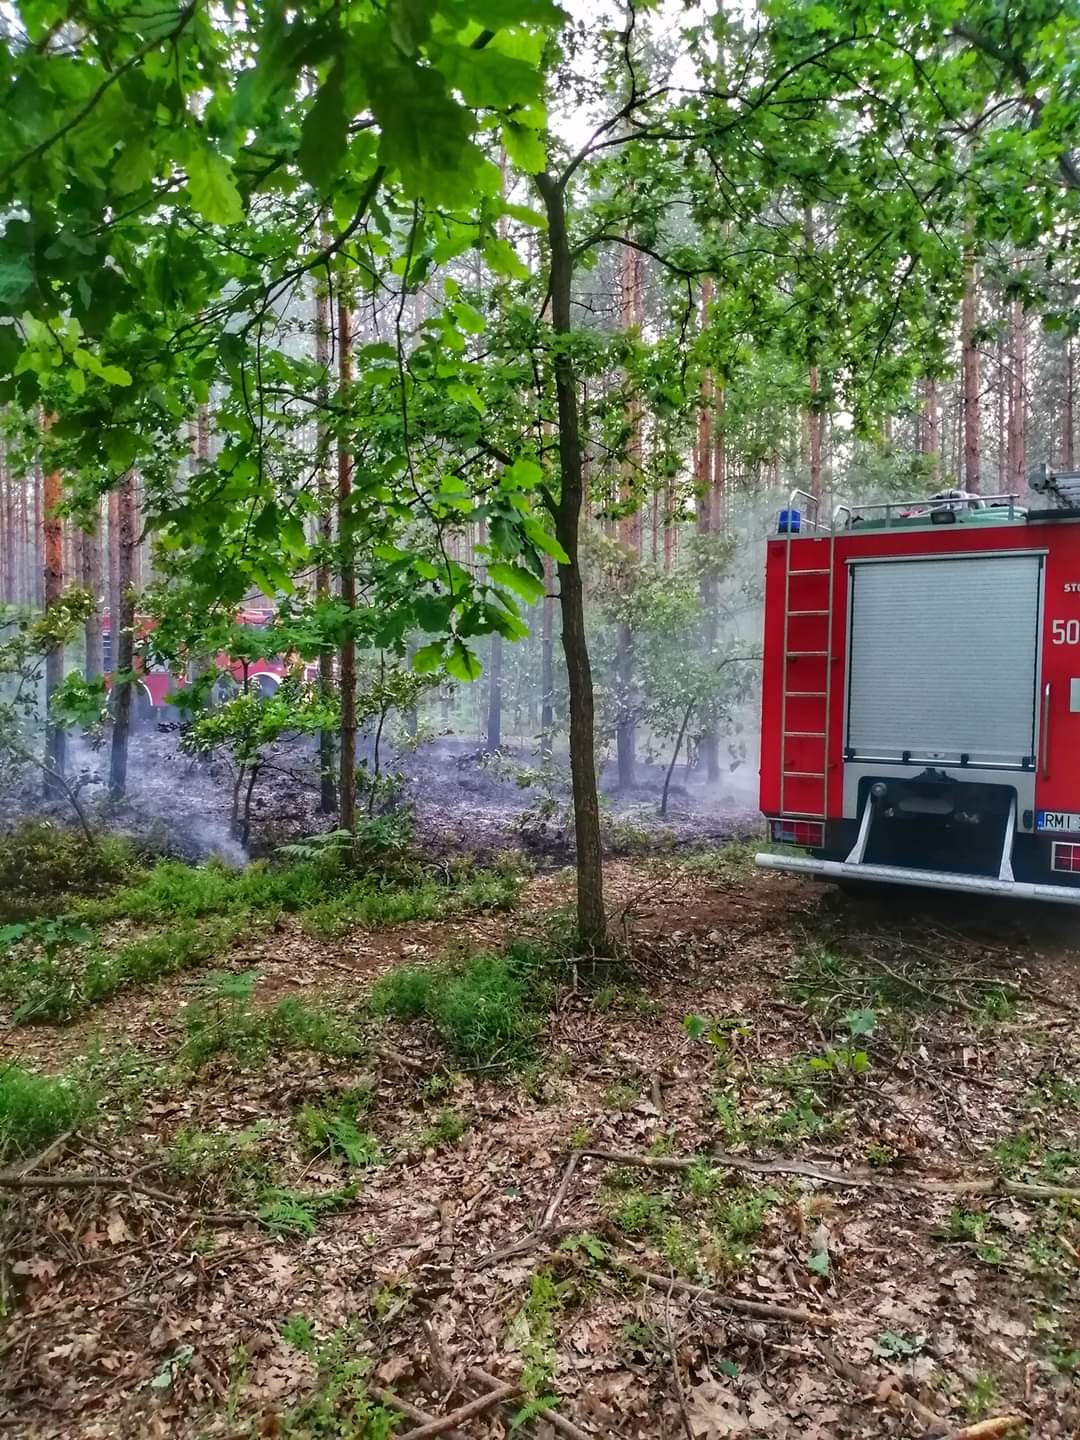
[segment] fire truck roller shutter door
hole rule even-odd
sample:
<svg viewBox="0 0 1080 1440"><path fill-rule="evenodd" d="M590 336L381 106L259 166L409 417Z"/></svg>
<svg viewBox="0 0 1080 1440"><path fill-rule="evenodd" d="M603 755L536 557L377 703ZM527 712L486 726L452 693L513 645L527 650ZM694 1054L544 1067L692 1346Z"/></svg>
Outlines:
<svg viewBox="0 0 1080 1440"><path fill-rule="evenodd" d="M847 745L854 758L936 759L957 764L964 756L971 765L1019 766L1035 754L1036 687L1041 561L1040 556L982 554L977 556L853 563Z"/></svg>

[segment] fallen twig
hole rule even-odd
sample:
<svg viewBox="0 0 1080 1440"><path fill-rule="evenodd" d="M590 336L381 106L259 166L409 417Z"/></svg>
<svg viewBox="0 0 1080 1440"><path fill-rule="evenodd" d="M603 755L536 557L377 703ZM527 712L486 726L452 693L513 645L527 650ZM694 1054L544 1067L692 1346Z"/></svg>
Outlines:
<svg viewBox="0 0 1080 1440"><path fill-rule="evenodd" d="M677 1172L702 1163L758 1174L782 1174L795 1175L840 1187L891 1189L906 1193L947 1194L1006 1194L1029 1199L1080 1199L1080 1187L1014 1181L1005 1177L987 1176L951 1180L947 1179L895 1176L879 1171L859 1170L841 1171L794 1160L758 1160L717 1150L700 1156L652 1156L628 1152L593 1150L582 1151L583 1158L596 1159L607 1163Z"/></svg>
<svg viewBox="0 0 1080 1440"><path fill-rule="evenodd" d="M426 1440L430 1437L446 1435L458 1425L478 1416L520 1392L520 1386L515 1383L504 1383L442 1417L433 1418L416 1428L403 1433L398 1440Z"/></svg>
<svg viewBox="0 0 1080 1440"><path fill-rule="evenodd" d="M592 1440L592 1436L552 1408L543 1411L543 1420L568 1440ZM500 1386L504 1383L478 1366L470 1366L467 1372L469 1378L490 1388Z"/></svg>
<svg viewBox="0 0 1080 1440"><path fill-rule="evenodd" d="M581 1156L581 1150L573 1150L570 1154L559 1185L553 1197L545 1209L538 1229L545 1229L551 1226L560 1207L567 1193Z"/></svg>
<svg viewBox="0 0 1080 1440"><path fill-rule="evenodd" d="M656 1289L677 1291L717 1307L763 1319L817 1326L832 1327L838 1323L836 1316L826 1313L747 1299L681 1280L659 1275L622 1260L617 1260L618 1267L632 1277Z"/></svg>
<svg viewBox="0 0 1080 1440"><path fill-rule="evenodd" d="M39 1169L62 1150L64 1146L74 1133L74 1129L68 1129L58 1136L45 1148L21 1163L16 1173L20 1175L26 1175Z"/></svg>
<svg viewBox="0 0 1080 1440"><path fill-rule="evenodd" d="M520 1240L480 1257L475 1263L475 1269L484 1269L501 1262L530 1252L548 1241L552 1241L581 1229L581 1222L564 1222L559 1224L538 1228Z"/></svg>
<svg viewBox="0 0 1080 1440"><path fill-rule="evenodd" d="M815 1341L816 1348L824 1361L839 1375L853 1385L864 1395L876 1400L881 1387L877 1380L842 1357L830 1346L821 1341ZM916 1398L902 1390L889 1391L901 1405L928 1427L927 1435L941 1436L949 1424Z"/></svg>
<svg viewBox="0 0 1080 1440"><path fill-rule="evenodd" d="M437 1417L392 1392L371 1384L365 1388L383 1406L395 1409L409 1418L425 1425L437 1422ZM462 1431L454 1429L441 1432L449 1440L469 1440Z"/></svg>
<svg viewBox="0 0 1080 1440"><path fill-rule="evenodd" d="M1008 1431L1025 1423L1022 1416L1015 1414L986 1419L953 1431L947 1436L947 1440L996 1440L1000 1437L1006 1435Z"/></svg>
<svg viewBox="0 0 1080 1440"><path fill-rule="evenodd" d="M128 1177L98 1174L67 1173L44 1175L0 1172L0 1189L32 1189L93 1188L137 1194L175 1206L184 1206L184 1200L176 1195L138 1182ZM244 1223L256 1221L258 1217L250 1212L229 1212L199 1211L185 1208L180 1211L181 1215L223 1223Z"/></svg>
<svg viewBox="0 0 1080 1440"><path fill-rule="evenodd" d="M679 1365L677 1349L678 1342L671 1319L671 1297L674 1286L669 1284L665 1305L665 1319L675 1387L681 1422L687 1440L696 1440L687 1405L685 1390Z"/></svg>
<svg viewBox="0 0 1080 1440"><path fill-rule="evenodd" d="M425 1062L413 1059L390 1047L382 1044L374 1044L370 1046L372 1053L388 1062L409 1070L426 1073L430 1067Z"/></svg>

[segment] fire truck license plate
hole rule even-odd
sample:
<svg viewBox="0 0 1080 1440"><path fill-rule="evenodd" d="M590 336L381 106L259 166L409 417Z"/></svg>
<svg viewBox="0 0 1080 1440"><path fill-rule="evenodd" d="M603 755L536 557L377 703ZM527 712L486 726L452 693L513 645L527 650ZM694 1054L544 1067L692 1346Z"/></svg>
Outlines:
<svg viewBox="0 0 1080 1440"><path fill-rule="evenodd" d="M1036 828L1041 831L1066 832L1080 831L1080 813L1072 812L1037 812L1036 823Z"/></svg>

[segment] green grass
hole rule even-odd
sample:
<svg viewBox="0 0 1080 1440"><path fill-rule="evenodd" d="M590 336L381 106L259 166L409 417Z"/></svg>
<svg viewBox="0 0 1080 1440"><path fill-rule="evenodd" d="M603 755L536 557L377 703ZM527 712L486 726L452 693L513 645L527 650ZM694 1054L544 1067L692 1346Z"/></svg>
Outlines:
<svg viewBox="0 0 1080 1440"><path fill-rule="evenodd" d="M66 918L20 923L0 931L0 947L5 963L0 974L0 994L10 1002L16 1023L67 1021L122 991L186 969L198 968L224 955L253 924L269 923L284 911L297 913L306 932L326 939L360 927L375 927L513 905L520 886L520 875L514 871L461 873L451 884L437 883L417 869L411 881L372 873L359 878L331 856L279 865L260 862L238 871L215 860L198 867L167 859L108 896L79 901ZM163 927L141 938L112 946L94 929L122 920Z"/></svg>
<svg viewBox="0 0 1080 1440"><path fill-rule="evenodd" d="M448 1107L440 1109L434 1122L424 1127L417 1136L416 1148L421 1151L440 1148L445 1145L455 1145L465 1132L468 1122L460 1112Z"/></svg>
<svg viewBox="0 0 1080 1440"><path fill-rule="evenodd" d="M198 1070L216 1056L227 1053L244 1065L260 1064L271 1054L306 1051L337 1057L351 1057L361 1054L365 1047L361 1035L350 1019L334 1010L288 996L271 1009L258 1009L249 1004L255 981L253 975L222 974L205 977L202 996L185 1007L182 1015L185 1038L178 1057L183 1068Z"/></svg>
<svg viewBox="0 0 1080 1440"><path fill-rule="evenodd" d="M352 929L436 918L464 910L508 907L515 901L521 881L516 873L476 872L450 884L436 882L417 868L386 875L373 871L359 878L332 856L283 864L256 862L240 871L215 860L196 867L173 860L162 861L136 882L103 899L84 901L75 908L80 918L98 924L124 918L149 924L169 918L192 920L208 916L246 916L299 913L304 929L325 939L341 935Z"/></svg>
<svg viewBox="0 0 1080 1440"><path fill-rule="evenodd" d="M512 906L520 890L520 879L517 875L481 872L453 886L426 881L408 887L379 885L369 880L360 882L315 904L302 908L301 923L307 933L323 938L336 938L356 928L369 928L451 917L456 914L480 910L504 910Z"/></svg>
<svg viewBox="0 0 1080 1440"><path fill-rule="evenodd" d="M278 910L296 910L318 903L333 886L342 884L342 872L330 863L311 861L275 866L261 860L241 869L232 868L217 859L195 867L178 860L163 860L133 883L104 898L83 902L75 907L77 915L95 924L124 918L145 923L157 923L170 918L191 920L210 915L241 915Z"/></svg>
<svg viewBox="0 0 1080 1440"><path fill-rule="evenodd" d="M15 1002L12 1017L16 1023L62 1022L132 986L143 984L186 969L197 968L227 952L243 929L237 920L219 919L198 925L188 922L176 928L107 949L94 941L39 948L32 936L15 946L0 981L0 991Z"/></svg>
<svg viewBox="0 0 1080 1440"><path fill-rule="evenodd" d="M476 1065L521 1064L532 1054L553 990L541 972L547 953L536 946L516 940L500 952L481 952L465 960L431 967L404 966L383 976L372 989L371 1005L374 1012L408 1022L423 1018L431 1023L450 1050L466 1062Z"/></svg>
<svg viewBox="0 0 1080 1440"><path fill-rule="evenodd" d="M62 1133L72 1128L88 1114L94 1103L93 1092L83 1080L68 1076L57 1077L33 1073L16 1063L0 1071L0 1163L33 1154L48 1145Z"/></svg>

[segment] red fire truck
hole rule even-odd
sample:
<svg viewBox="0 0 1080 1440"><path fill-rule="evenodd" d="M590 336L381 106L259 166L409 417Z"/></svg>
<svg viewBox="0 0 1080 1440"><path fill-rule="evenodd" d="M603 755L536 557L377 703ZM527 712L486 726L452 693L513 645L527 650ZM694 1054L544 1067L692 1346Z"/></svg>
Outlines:
<svg viewBox="0 0 1080 1440"><path fill-rule="evenodd" d="M156 717L170 714L165 697L185 682L183 677L175 678L162 666L146 666L141 660L136 663L137 678L133 692L133 717L137 725L146 724ZM215 660L217 668L230 674L237 685L243 684L246 677L249 688L256 688L264 695L271 696L287 672L287 667L281 657L258 658L245 664L220 653ZM266 628L271 618L271 612L249 607L238 612L235 618L239 624L259 629ZM110 611L105 609L102 619L103 666L107 676L112 668L112 629ZM156 622L139 614L136 618L136 630L139 635L146 635Z"/></svg>
<svg viewBox="0 0 1080 1440"><path fill-rule="evenodd" d="M1045 472L1031 481L1031 505L1022 507L1016 496L982 497L949 490L922 501L836 507L830 516L805 492L795 491L767 548L760 797L773 841L804 848L809 854L760 854L758 865L845 881L870 881L1080 904L1080 476Z"/></svg>

